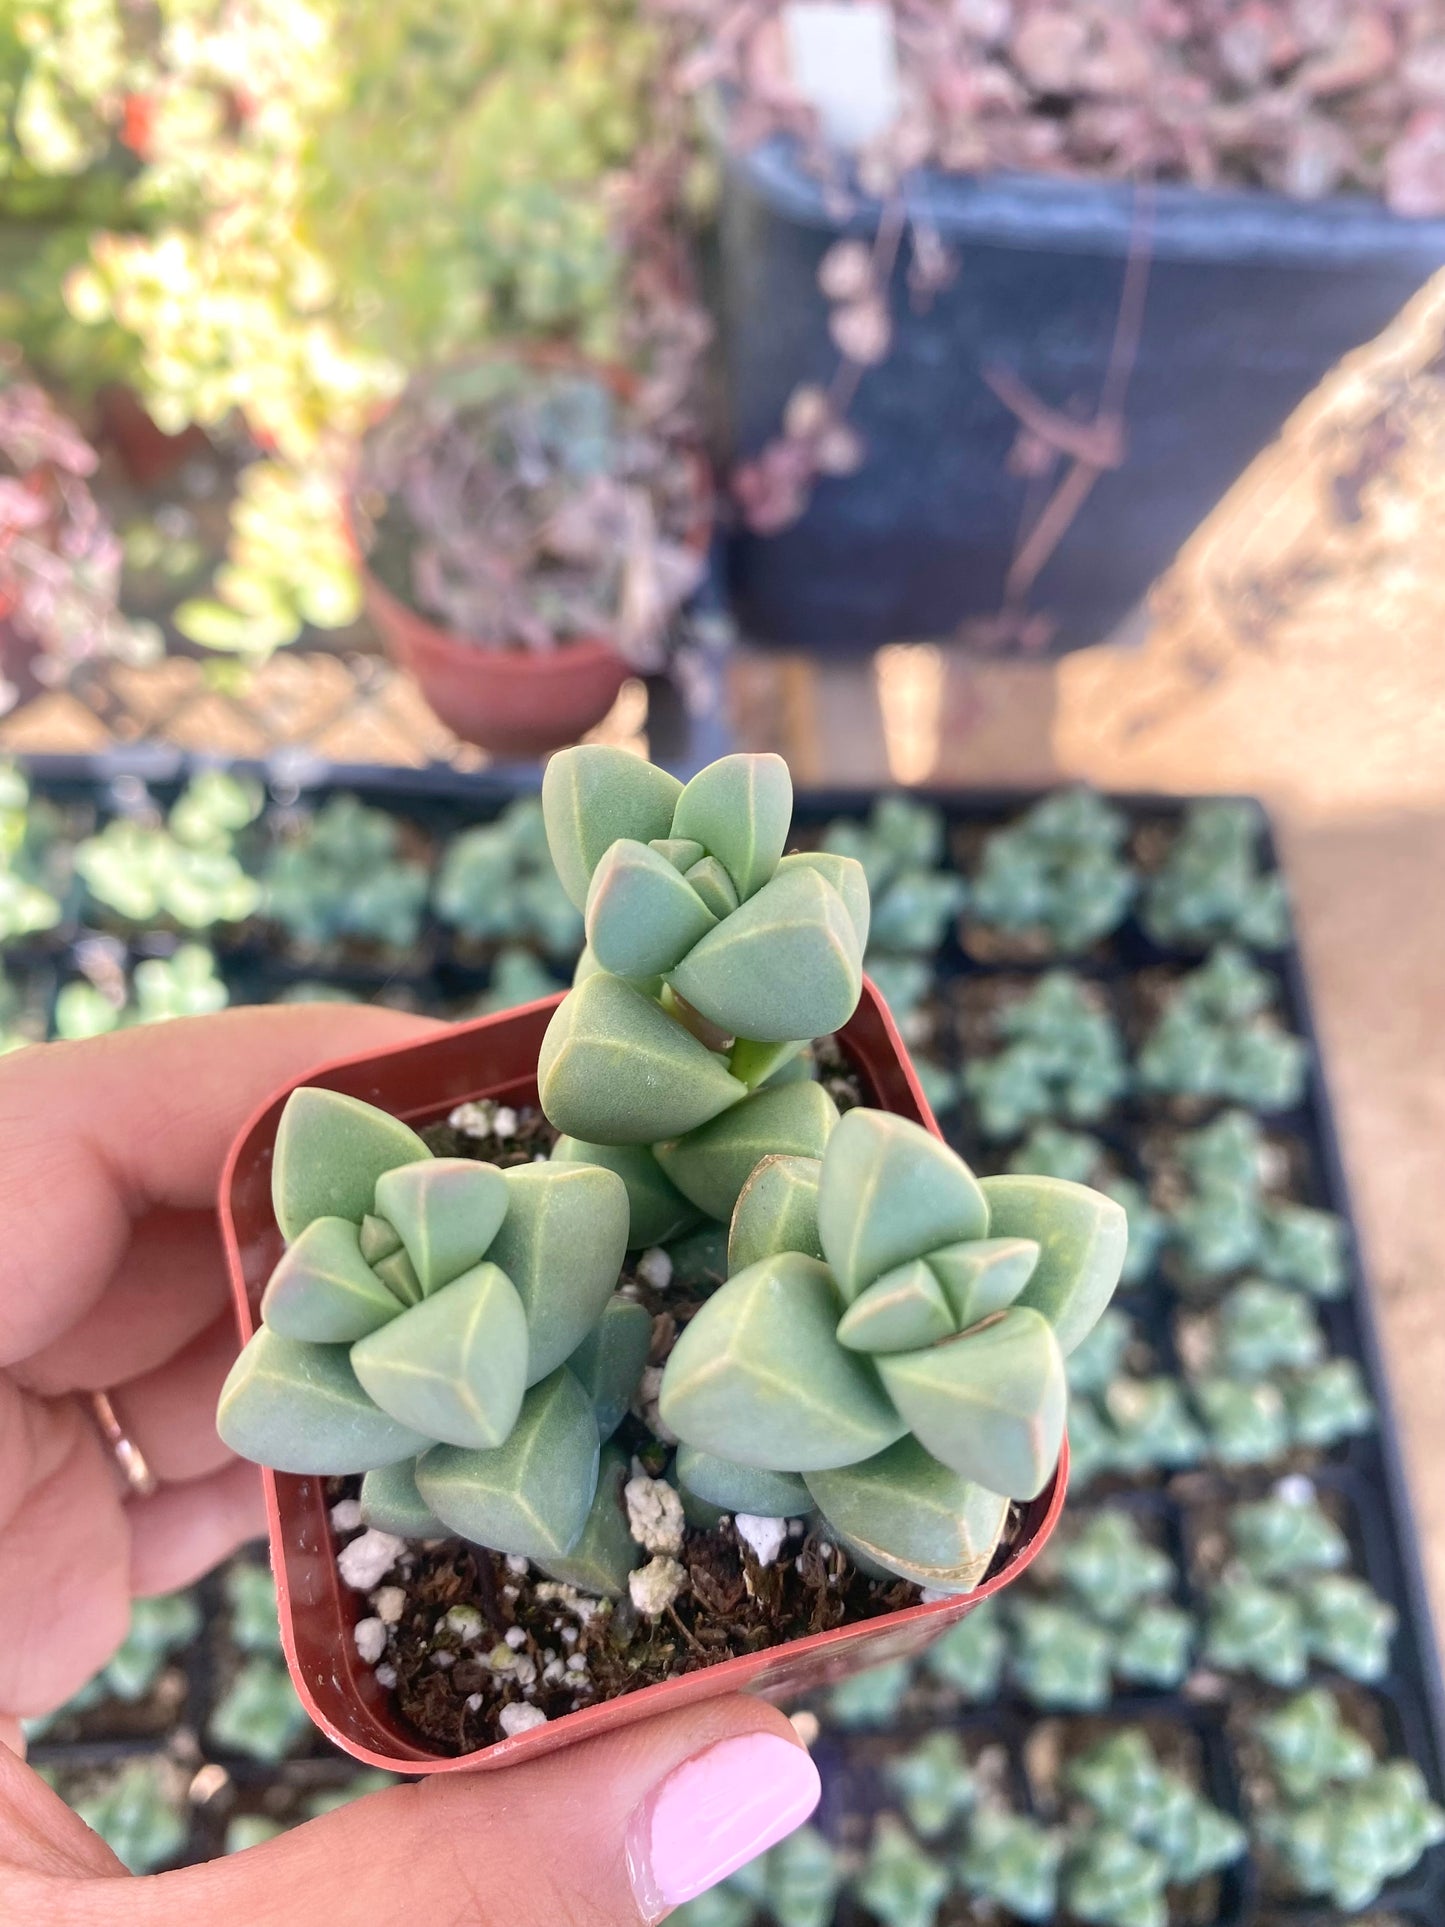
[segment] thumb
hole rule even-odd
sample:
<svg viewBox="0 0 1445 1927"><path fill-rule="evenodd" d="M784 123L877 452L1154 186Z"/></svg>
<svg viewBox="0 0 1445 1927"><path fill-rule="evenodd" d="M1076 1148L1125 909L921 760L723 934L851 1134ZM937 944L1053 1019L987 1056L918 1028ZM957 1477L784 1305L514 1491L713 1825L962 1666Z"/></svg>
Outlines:
<svg viewBox="0 0 1445 1927"><path fill-rule="evenodd" d="M173 1927L178 1920L204 1920L211 1927L292 1927L297 1920L325 1920L327 1927L376 1927L380 1922L453 1921L475 1927L648 1927L788 1834L810 1816L821 1792L817 1770L784 1715L759 1700L718 1698L512 1769L491 1773L442 1775L365 1798L261 1846L206 1866L132 1881L71 1884L63 1905L33 1918L82 1927Z"/></svg>

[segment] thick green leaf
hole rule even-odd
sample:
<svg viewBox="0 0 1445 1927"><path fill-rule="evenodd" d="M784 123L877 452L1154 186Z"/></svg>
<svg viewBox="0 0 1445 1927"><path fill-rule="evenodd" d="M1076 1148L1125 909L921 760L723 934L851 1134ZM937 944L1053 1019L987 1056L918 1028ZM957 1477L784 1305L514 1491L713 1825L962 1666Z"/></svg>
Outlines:
<svg viewBox="0 0 1445 1927"><path fill-rule="evenodd" d="M752 1090L766 1083L777 1084L793 1081L805 1081L813 1075L813 1067L808 1053L808 1040L796 1039L763 1043L748 1039L738 1039L729 1054L729 1069Z"/></svg>
<svg viewBox="0 0 1445 1927"><path fill-rule="evenodd" d="M987 1201L992 1236L1032 1238L1042 1247L1038 1265L1017 1303L1039 1311L1053 1327L1061 1350L1067 1355L1089 1333L1108 1304L1119 1282L1128 1243L1128 1220L1119 1203L1084 1185L1050 1177L1005 1175L985 1179L981 1187Z"/></svg>
<svg viewBox="0 0 1445 1927"><path fill-rule="evenodd" d="M644 979L670 971L719 920L696 890L659 852L642 843L622 838L607 850L593 874L585 909L588 946L599 967L627 979Z"/></svg>
<svg viewBox="0 0 1445 1927"><path fill-rule="evenodd" d="M742 1189L762 1158L771 1155L819 1159L838 1120L837 1106L822 1086L811 1081L763 1089L686 1136L653 1147L665 1176L691 1201L711 1218L729 1221Z"/></svg>
<svg viewBox="0 0 1445 1927"><path fill-rule="evenodd" d="M433 1294L485 1257L507 1209L507 1190L499 1169L472 1159L434 1158L386 1173L376 1183L376 1208L401 1237L424 1295Z"/></svg>
<svg viewBox="0 0 1445 1927"><path fill-rule="evenodd" d="M793 796L790 772L784 759L774 754L732 754L710 764L690 780L678 798L672 822L672 836L695 839L723 864L743 901L753 896L772 876L783 853L792 816Z"/></svg>
<svg viewBox="0 0 1445 1927"><path fill-rule="evenodd" d="M1027 1238L988 1238L946 1246L928 1253L928 1264L941 1285L952 1310L956 1329L962 1331L1016 1302L1034 1271L1041 1251L1037 1243Z"/></svg>
<svg viewBox="0 0 1445 1927"><path fill-rule="evenodd" d="M405 1308L419 1303L424 1295L419 1278L404 1247L400 1247L387 1256L376 1261L372 1268L387 1286L399 1304Z"/></svg>
<svg viewBox="0 0 1445 1927"><path fill-rule="evenodd" d="M854 1013L862 985L861 944L842 898L813 867L802 867L780 873L696 944L669 977L674 990L727 1034L763 1041L809 1038L840 1029Z"/></svg>
<svg viewBox="0 0 1445 1927"><path fill-rule="evenodd" d="M881 1388L872 1362L840 1347L834 1333L841 1306L826 1266L800 1254L784 1253L747 1267L707 1300L679 1337L664 1371L659 1409L665 1424L681 1439L719 1457L767 1469L807 1471L869 1458L906 1429Z"/></svg>
<svg viewBox="0 0 1445 1927"><path fill-rule="evenodd" d="M774 1518L803 1516L812 1510L812 1500L804 1480L795 1473L742 1465L684 1444L678 1450L675 1469L678 1483L690 1495L727 1512Z"/></svg>
<svg viewBox="0 0 1445 1927"><path fill-rule="evenodd" d="M429 1540L449 1537L448 1528L432 1514L420 1497L415 1480L415 1460L407 1459L368 1472L362 1482L360 1498L363 1520L367 1525L409 1540Z"/></svg>
<svg viewBox="0 0 1445 1927"><path fill-rule="evenodd" d="M595 1408L600 1436L606 1441L617 1430L635 1395L651 1347L653 1319L643 1304L615 1294L604 1308L601 1317L567 1361L567 1366L587 1392Z"/></svg>
<svg viewBox="0 0 1445 1927"><path fill-rule="evenodd" d="M1057 1464L1063 1436L1067 1395L1062 1356L1050 1325L1036 1312L1013 1307L973 1331L926 1350L880 1357L877 1362L884 1386L912 1432L931 1455L963 1477L1017 1500L1033 1499L1043 1488Z"/></svg>
<svg viewBox="0 0 1445 1927"><path fill-rule="evenodd" d="M357 1225L346 1218L325 1217L313 1220L286 1251L269 1280L261 1301L261 1315L267 1326L279 1336L319 1343L349 1343L399 1315L399 1302L361 1256Z"/></svg>
<svg viewBox="0 0 1445 1927"><path fill-rule="evenodd" d="M563 889L578 909L585 909L592 874L607 849L619 838L628 837L646 843L670 836L674 809L683 788L677 779L644 759L608 745L579 745L550 757L543 776L542 799L549 849Z"/></svg>
<svg viewBox="0 0 1445 1927"><path fill-rule="evenodd" d="M402 1242L399 1234L384 1218L368 1213L361 1221L359 1232L359 1248L364 1261L373 1266L402 1249Z"/></svg>
<svg viewBox="0 0 1445 1927"><path fill-rule="evenodd" d="M817 1227L817 1199L821 1162L817 1157L771 1154L758 1161L740 1192L732 1214L727 1251L728 1272L735 1273L770 1255L793 1250L818 1259L823 1255Z"/></svg>
<svg viewBox="0 0 1445 1927"><path fill-rule="evenodd" d="M738 893L726 869L716 857L705 856L684 871L687 881L717 919L722 919L738 908L740 900Z"/></svg>
<svg viewBox="0 0 1445 1927"><path fill-rule="evenodd" d="M952 1335L956 1328L952 1310L937 1279L924 1259L912 1259L884 1274L854 1300L838 1325L838 1340L852 1350L875 1353L893 1353L920 1349Z"/></svg>
<svg viewBox="0 0 1445 1927"><path fill-rule="evenodd" d="M623 1492L630 1472L628 1457L617 1445L604 1444L600 1457L595 1496L582 1532L571 1552L563 1558L538 1562L549 1576L592 1596L615 1597L626 1591L629 1572L647 1559L630 1534Z"/></svg>
<svg viewBox="0 0 1445 1927"><path fill-rule="evenodd" d="M778 874L785 874L794 869L807 868L814 870L836 891L843 903L856 933L860 950L866 949L871 919L870 891L862 864L850 857L822 851L795 852L784 857L778 867Z"/></svg>
<svg viewBox="0 0 1445 1927"><path fill-rule="evenodd" d="M988 1212L982 1190L965 1163L938 1138L912 1121L875 1110L858 1108L846 1113L832 1135L820 1178L819 1225L824 1253L846 1299L851 1300L882 1275L908 1259L963 1240L983 1237L988 1229Z"/></svg>
<svg viewBox="0 0 1445 1927"><path fill-rule="evenodd" d="M222 1387L217 1410L217 1430L223 1442L241 1456L280 1471L325 1476L358 1473L414 1456L431 1442L427 1435L399 1423L378 1408L359 1385L345 1346L315 1344L284 1338L262 1327L245 1346Z"/></svg>
<svg viewBox="0 0 1445 1927"><path fill-rule="evenodd" d="M471 1451L443 1445L428 1452L417 1462L416 1481L422 1500L451 1531L493 1550L548 1562L571 1552L581 1538L596 1493L600 1443L592 1404L578 1381L563 1367L527 1392L517 1422L503 1445L490 1451Z"/></svg>
<svg viewBox="0 0 1445 1927"><path fill-rule="evenodd" d="M932 1458L914 1438L906 1438L865 1463L808 1474L807 1483L815 1502L842 1540L893 1574L936 1590L960 1592L973 1590L986 1576L1008 1515L1007 1499L959 1476Z"/></svg>
<svg viewBox="0 0 1445 1927"><path fill-rule="evenodd" d="M563 1136L555 1142L551 1155L553 1162L595 1165L614 1171L622 1180L628 1192L630 1224L628 1243L631 1249L641 1249L662 1244L678 1236L698 1222L699 1212L668 1180L648 1145L601 1145Z"/></svg>
<svg viewBox="0 0 1445 1927"><path fill-rule="evenodd" d="M545 1377L573 1353L597 1321L615 1289L627 1247L629 1231L627 1190L616 1173L595 1165L538 1163L510 1168L504 1174L508 1195L507 1214L490 1251L494 1262L502 1266L514 1284L525 1309L529 1340L528 1384Z"/></svg>
<svg viewBox="0 0 1445 1927"><path fill-rule="evenodd" d="M539 1054L538 1077L541 1105L550 1122L561 1132L595 1143L638 1144L678 1136L708 1121L747 1095L746 1086L731 1076L722 1060L639 990L605 972L590 977L570 993L551 1019Z"/></svg>
<svg viewBox="0 0 1445 1927"><path fill-rule="evenodd" d="M683 838L659 838L651 840L649 847L657 851L680 873L684 873L705 856L703 846L695 841Z"/></svg>
<svg viewBox="0 0 1445 1927"><path fill-rule="evenodd" d="M291 1093L280 1119L273 1158L272 1181L273 1209L282 1234L290 1243L317 1217L343 1217L358 1223L372 1210L377 1179L393 1168L431 1155L421 1138L398 1119L347 1095L305 1086Z"/></svg>
<svg viewBox="0 0 1445 1927"><path fill-rule="evenodd" d="M435 1441L481 1449L501 1445L516 1421L528 1376L528 1330L522 1302L510 1277L493 1262L482 1262L351 1348L351 1364L363 1388L381 1409Z"/></svg>

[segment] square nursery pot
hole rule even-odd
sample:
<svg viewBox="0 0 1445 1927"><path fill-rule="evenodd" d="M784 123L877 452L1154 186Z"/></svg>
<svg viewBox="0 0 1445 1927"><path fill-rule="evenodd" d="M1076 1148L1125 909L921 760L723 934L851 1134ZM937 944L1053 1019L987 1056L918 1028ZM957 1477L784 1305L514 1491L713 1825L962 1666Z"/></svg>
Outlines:
<svg viewBox="0 0 1445 1927"><path fill-rule="evenodd" d="M933 228L957 263L952 282L925 303L912 301L906 282L912 251L905 237L892 280L893 347L881 365L864 370L850 417L868 445L862 468L849 478L821 478L801 520L774 536L736 530L727 555L736 616L751 642L844 655L902 639L938 638L1000 611L1015 545L1068 465L1039 485L1009 471L1019 422L983 379L985 369L1005 369L1048 407L1090 419L1101 404L1131 245L1149 266L1142 321L1124 406L1123 465L1101 475L1037 579L1026 606L1047 619L1056 651L1099 643L1129 614L1195 528L1340 356L1373 338L1445 260L1445 221L1399 217L1365 196L1304 203L1262 191L1207 192L1169 183L1155 188L1150 212L1126 183L1016 175L971 178L919 170L904 186L907 209ZM816 273L827 247L844 235L874 240L880 205L855 197L847 219L782 137L726 158L718 260L721 351L730 459L749 458L778 433L788 395L801 382L827 385L839 363Z"/></svg>
<svg viewBox="0 0 1445 1927"><path fill-rule="evenodd" d="M284 1648L295 1688L311 1717L334 1743L366 1764L408 1775L500 1766L610 1731L680 1705L739 1690L786 1700L874 1664L913 1655L1024 1570L1046 1543L1064 1506L1068 1445L1044 1494L1025 1508L1018 1536L974 1593L904 1610L727 1661L588 1708L463 1756L441 1755L404 1725L356 1652L352 1631L363 1602L340 1582L324 1479L267 1472L263 1474ZM517 1106L537 1103L536 1067L540 1043L560 996L446 1029L431 1039L322 1066L278 1091L254 1116L231 1149L220 1184L220 1216L241 1342L254 1331L261 1291L284 1246L271 1205L271 1162L279 1118L291 1090L300 1084L341 1092L378 1106L416 1126L438 1121L463 1102L490 1097ZM938 1130L887 1008L867 979L859 1007L840 1037L870 1103Z"/></svg>

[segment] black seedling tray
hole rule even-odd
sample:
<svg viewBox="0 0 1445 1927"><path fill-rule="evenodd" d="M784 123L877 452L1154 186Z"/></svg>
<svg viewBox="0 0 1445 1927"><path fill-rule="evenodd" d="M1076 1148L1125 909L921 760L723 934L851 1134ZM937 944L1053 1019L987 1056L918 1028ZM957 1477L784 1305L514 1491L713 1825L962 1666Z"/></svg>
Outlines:
<svg viewBox="0 0 1445 1927"><path fill-rule="evenodd" d="M1294 942L1278 953L1251 953L1277 976L1279 1016L1311 1049L1311 1069L1301 1105L1264 1120L1267 1130L1297 1149L1301 1200L1338 1213L1349 1230L1350 1287L1345 1297L1316 1305L1332 1353L1356 1360L1379 1410L1376 1432L1321 1456L1309 1470L1325 1501L1343 1510L1358 1570L1401 1615L1388 1678L1360 1688L1318 1670L1311 1678L1340 1689L1348 1703L1368 1703L1391 1749L1416 1761L1436 1802L1445 1803L1445 1695L1369 1291L1364 1282L1301 956ZM1242 1710L1288 1696L1243 1679L1221 1701L1131 1688L1099 1716L1038 1713L1011 1689L982 1707L953 1706L946 1715L970 1739L1004 1746L1021 1811L1033 1810L1025 1749L1043 1720L1095 1729L1126 1722L1185 1731L1199 1759L1201 1792L1247 1822L1235 1739ZM301 977L330 981L362 995L396 997L432 1011L456 1011L486 986L487 968L429 913L418 950L426 967L343 958L303 963L280 952L264 924L198 933L212 942L235 1001L266 1002ZM150 1751L223 1764L243 1794L267 1786L341 1784L353 1770L316 1739L275 1769L218 1752L206 1732L222 1679L219 1581L201 1588L208 1629L185 1660L187 1688L181 1737L107 1738L87 1715L87 1740L37 1742L36 1762L79 1769ZM263 778L277 807L307 803L344 789L407 820L434 843L494 817L526 787L488 775L290 766L236 766ZM1059 963L1094 982L1119 1013L1137 971L1196 966L1201 954L1160 948L1132 916L1113 937L1082 958L981 964L952 932L932 960L940 1021L933 1057L960 1062L955 993L972 978L1030 978ZM818 1755L828 1784L820 1823L839 1842L857 1844L888 1799L877 1771L880 1750L905 1748L939 1721L939 1690L930 1689L929 1711L907 1706L882 1735L824 1725ZM107 816L134 808L146 790L164 808L199 764L120 752L101 758L36 758L27 765L36 794ZM1186 1554L1192 1508L1268 1492L1274 1471L1209 1469L1073 1501L1077 1508L1116 1504L1154 1522L1180 1570L1179 1602L1200 1612ZM1253 1861L1222 1874L1209 1920L1237 1927L1315 1927L1342 1917L1314 1903L1289 1902L1263 1891ZM1038 792L922 793L946 815L952 849L1017 817ZM1411 1922L1445 1922L1445 1848L1435 1848L1369 1912ZM75 971L79 925L5 949L11 975L47 991ZM1175 1371L1174 1295L1158 1277L1120 1297L1157 1353L1159 1371ZM1144 1178L1137 1142L1143 1126L1161 1121L1160 1108L1130 1097L1090 1131L1109 1146L1125 1175ZM800 794L795 814L796 839L809 844L834 817L866 815L875 793L833 789ZM1153 795L1116 797L1134 829L1178 826L1185 802ZM1004 1153L979 1141L963 1112L942 1119L963 1154L998 1168ZM202 1809L192 1834L193 1857L218 1851L220 1828ZM177 940L136 930L123 939L132 962ZM837 1916L840 1927L868 1918L846 1898ZM1263 854L1278 867L1267 823Z"/></svg>

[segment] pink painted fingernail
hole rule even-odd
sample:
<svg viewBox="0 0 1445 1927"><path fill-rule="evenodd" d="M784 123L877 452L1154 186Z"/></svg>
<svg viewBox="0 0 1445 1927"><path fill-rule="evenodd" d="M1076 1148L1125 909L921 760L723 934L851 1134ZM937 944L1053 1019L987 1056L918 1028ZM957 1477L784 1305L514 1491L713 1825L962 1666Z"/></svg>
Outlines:
<svg viewBox="0 0 1445 1927"><path fill-rule="evenodd" d="M805 1749L773 1734L754 1733L718 1742L675 1769L635 1812L626 1837L628 1869L639 1907L649 1927L673 1908L710 1888L800 1826L815 1809L821 1790L817 1770Z"/></svg>

